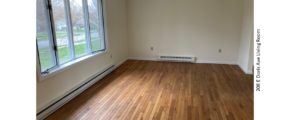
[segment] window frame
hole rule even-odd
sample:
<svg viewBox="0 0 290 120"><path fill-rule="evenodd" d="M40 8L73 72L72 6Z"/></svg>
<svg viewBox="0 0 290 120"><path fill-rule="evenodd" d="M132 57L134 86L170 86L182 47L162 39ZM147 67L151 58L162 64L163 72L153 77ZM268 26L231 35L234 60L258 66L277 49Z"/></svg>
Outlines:
<svg viewBox="0 0 290 120"><path fill-rule="evenodd" d="M58 56L58 52L56 38L55 27L52 8L51 1L52 0L43 0L43 2L42 2L46 7L45 6L43 10L45 13L47 26L49 26L48 28L49 42L50 45L53 58L54 66L45 70L46 71L42 71L41 64L39 57L39 51L38 46L36 43L37 51L37 59L38 77L42 80L54 75L59 72L60 72L74 65L92 57L101 55L107 52L107 35L105 21L105 14L104 9L105 3L104 5L103 0L98 0L96 1L100 3L98 7L98 13L102 14L100 20L102 21L100 25L102 30L101 33L104 36L101 38L102 44L103 42L101 49L93 52L92 48L90 32L89 12L88 9L88 1L86 0L82 0L82 7L84 16L83 16L85 27L86 54L78 57L77 58L75 54L74 43L74 39L72 25L70 6L70 0L63 0L65 9L65 13L67 28L69 42L70 60L66 62L60 64L60 62Z"/></svg>

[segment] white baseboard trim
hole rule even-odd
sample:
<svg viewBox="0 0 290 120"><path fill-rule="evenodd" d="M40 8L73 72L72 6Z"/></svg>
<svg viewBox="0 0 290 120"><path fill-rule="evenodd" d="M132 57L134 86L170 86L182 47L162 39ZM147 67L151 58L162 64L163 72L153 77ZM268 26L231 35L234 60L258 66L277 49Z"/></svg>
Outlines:
<svg viewBox="0 0 290 120"><path fill-rule="evenodd" d="M54 101L50 103L52 104L47 105L47 107L43 109L39 112L37 114L37 118L38 120L42 120L44 119L61 107L68 102L87 89L110 73L127 60L125 58L125 60L120 62L115 65L112 65L108 67L101 72L99 72L92 76L86 80L81 84L79 86L75 87L71 90L65 95Z"/></svg>
<svg viewBox="0 0 290 120"><path fill-rule="evenodd" d="M224 64L237 65L236 61L218 61L204 60L197 60L197 63L203 63L216 64Z"/></svg>
<svg viewBox="0 0 290 120"><path fill-rule="evenodd" d="M204 60L197 60L197 63L202 63L217 64L230 64L237 65L237 62L235 61L218 61ZM160 61L156 58L152 57L129 57L130 60L138 60L153 61Z"/></svg>
<svg viewBox="0 0 290 120"><path fill-rule="evenodd" d="M242 66L238 64L238 65L242 71L246 74L251 75L249 74L253 74L253 71L250 69L247 70L242 67Z"/></svg>
<svg viewBox="0 0 290 120"><path fill-rule="evenodd" d="M247 74L251 74L252 76L253 72L251 69L246 72L245 73Z"/></svg>
<svg viewBox="0 0 290 120"><path fill-rule="evenodd" d="M117 68L122 65L122 64L128 60L127 58L115 64L115 68Z"/></svg>

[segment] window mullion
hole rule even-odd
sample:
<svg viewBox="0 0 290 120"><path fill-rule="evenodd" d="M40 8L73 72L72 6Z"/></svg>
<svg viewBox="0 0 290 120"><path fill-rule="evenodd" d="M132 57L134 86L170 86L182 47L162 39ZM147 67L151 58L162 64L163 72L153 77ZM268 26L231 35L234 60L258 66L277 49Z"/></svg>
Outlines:
<svg viewBox="0 0 290 120"><path fill-rule="evenodd" d="M68 34L69 39L68 41L68 45L70 52L70 56L71 60L74 59L75 59L75 53L73 35L73 30L71 17L70 4L69 0L64 0L64 3L66 15L67 26L68 32L69 36Z"/></svg>
<svg viewBox="0 0 290 120"><path fill-rule="evenodd" d="M48 32L49 30L49 42L51 49L50 48L52 55L53 53L52 58L53 59L55 66L53 67L55 67L59 65L59 60L57 56L58 52L57 54L57 48L56 39L54 27L53 14L51 5L51 1L49 0L45 0L45 1L47 8L46 16L47 20L48 23L46 24L50 27L47 28L49 28Z"/></svg>
<svg viewBox="0 0 290 120"><path fill-rule="evenodd" d="M89 18L88 5L87 0L83 0L82 3L83 1L83 9L84 15L85 25L86 39L86 51L87 53L91 53L92 51L90 33L90 27L89 23L90 25Z"/></svg>
<svg viewBox="0 0 290 120"><path fill-rule="evenodd" d="M104 43L101 43L101 47L102 49L106 49L105 42L104 26L104 22L103 9L103 5L102 0L97 0L98 4L98 9L99 7L98 13L99 23L100 21L99 26L100 24L99 31L101 32L99 32L101 39L100 41Z"/></svg>

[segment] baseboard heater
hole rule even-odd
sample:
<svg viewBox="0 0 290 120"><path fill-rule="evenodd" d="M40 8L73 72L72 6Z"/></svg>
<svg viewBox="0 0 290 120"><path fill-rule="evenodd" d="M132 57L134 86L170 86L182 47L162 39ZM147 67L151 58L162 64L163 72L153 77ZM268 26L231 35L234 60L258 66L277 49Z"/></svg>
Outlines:
<svg viewBox="0 0 290 120"><path fill-rule="evenodd" d="M68 102L84 91L98 81L110 73L115 69L115 65L111 65L113 66L110 66L103 71L98 73L95 75L91 77L82 84L73 89L69 92L63 97L54 102L47 107L42 110L41 111L37 113L37 118L38 120L42 120L44 119L61 107Z"/></svg>
<svg viewBox="0 0 290 120"><path fill-rule="evenodd" d="M162 61L166 61L181 62L186 62L195 63L196 61L196 57L188 56L173 56L161 55L160 57L159 55L159 60Z"/></svg>

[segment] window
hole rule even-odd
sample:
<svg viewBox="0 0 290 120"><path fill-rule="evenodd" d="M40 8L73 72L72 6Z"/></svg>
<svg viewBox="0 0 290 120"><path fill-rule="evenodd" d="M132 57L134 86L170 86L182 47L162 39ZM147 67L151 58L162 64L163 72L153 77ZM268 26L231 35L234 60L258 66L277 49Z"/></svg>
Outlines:
<svg viewBox="0 0 290 120"><path fill-rule="evenodd" d="M37 44L39 61L42 74L48 74L52 70L61 66L69 62L71 62L81 57L93 54L96 52L105 51L105 44L103 19L102 2L101 0L37 0L37 28L36 32Z"/></svg>

